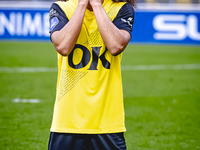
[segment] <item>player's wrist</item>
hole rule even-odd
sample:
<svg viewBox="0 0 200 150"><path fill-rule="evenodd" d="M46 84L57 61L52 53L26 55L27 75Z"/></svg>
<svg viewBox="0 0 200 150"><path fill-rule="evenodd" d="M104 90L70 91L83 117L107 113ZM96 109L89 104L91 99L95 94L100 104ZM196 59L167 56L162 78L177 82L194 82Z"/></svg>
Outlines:
<svg viewBox="0 0 200 150"><path fill-rule="evenodd" d="M94 12L95 10L96 9L104 6L101 5L103 4L98 2L97 2L93 2L89 4L92 6L93 10Z"/></svg>
<svg viewBox="0 0 200 150"><path fill-rule="evenodd" d="M79 2L78 5L79 6L86 8L88 4L88 2L86 2L82 1L84 2Z"/></svg>

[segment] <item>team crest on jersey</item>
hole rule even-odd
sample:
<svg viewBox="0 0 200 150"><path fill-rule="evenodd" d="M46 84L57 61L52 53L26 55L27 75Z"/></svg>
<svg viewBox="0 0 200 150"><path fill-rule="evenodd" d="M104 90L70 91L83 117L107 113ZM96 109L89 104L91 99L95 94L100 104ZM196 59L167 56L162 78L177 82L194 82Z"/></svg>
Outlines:
<svg viewBox="0 0 200 150"><path fill-rule="evenodd" d="M58 16L58 14L56 10L52 8L49 12L49 16Z"/></svg>
<svg viewBox="0 0 200 150"><path fill-rule="evenodd" d="M58 18L56 17L55 17L51 19L50 24L50 30L51 32L54 28L59 22Z"/></svg>

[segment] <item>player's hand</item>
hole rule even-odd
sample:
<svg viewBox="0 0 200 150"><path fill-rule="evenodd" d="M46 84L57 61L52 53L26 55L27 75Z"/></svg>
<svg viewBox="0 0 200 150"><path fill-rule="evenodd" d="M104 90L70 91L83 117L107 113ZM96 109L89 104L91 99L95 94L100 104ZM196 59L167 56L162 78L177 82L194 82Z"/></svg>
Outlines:
<svg viewBox="0 0 200 150"><path fill-rule="evenodd" d="M89 2L91 6L98 5L102 5L102 4L104 0L89 0Z"/></svg>
<svg viewBox="0 0 200 150"><path fill-rule="evenodd" d="M86 6L89 2L89 0L79 0L79 3L84 4L86 4ZM60 1L65 2L69 0L57 0L55 1Z"/></svg>
<svg viewBox="0 0 200 150"><path fill-rule="evenodd" d="M89 2L89 0L79 0L79 4L82 4L87 6Z"/></svg>

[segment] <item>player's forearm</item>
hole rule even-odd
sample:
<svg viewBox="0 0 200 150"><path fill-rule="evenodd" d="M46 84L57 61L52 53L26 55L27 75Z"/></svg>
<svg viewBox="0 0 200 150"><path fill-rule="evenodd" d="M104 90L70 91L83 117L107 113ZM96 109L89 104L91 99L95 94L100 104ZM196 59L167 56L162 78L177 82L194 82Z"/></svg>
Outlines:
<svg viewBox="0 0 200 150"><path fill-rule="evenodd" d="M78 38L79 34L81 30L83 20L85 12L87 5L83 3L79 3L72 17L66 25L59 31L54 32L51 37L52 41L54 45L54 46L58 52L59 53L64 56L65 56L69 55L73 48Z"/></svg>
<svg viewBox="0 0 200 150"><path fill-rule="evenodd" d="M130 39L127 39L128 37L124 35L123 31L120 30L111 22L104 9L101 4L94 4L92 5L96 20L97 20L98 27L101 35L106 46L112 55L116 55L120 53L124 50Z"/></svg>

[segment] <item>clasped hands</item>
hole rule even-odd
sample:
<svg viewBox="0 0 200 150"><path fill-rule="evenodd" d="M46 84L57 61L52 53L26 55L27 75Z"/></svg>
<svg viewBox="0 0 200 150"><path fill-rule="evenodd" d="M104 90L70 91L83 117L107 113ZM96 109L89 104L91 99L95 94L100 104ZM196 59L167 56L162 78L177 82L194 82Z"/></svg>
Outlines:
<svg viewBox="0 0 200 150"><path fill-rule="evenodd" d="M79 0L79 3L83 3L88 5L88 4L92 6L98 5L102 5L103 1L104 0Z"/></svg>
<svg viewBox="0 0 200 150"><path fill-rule="evenodd" d="M104 0L79 0L79 4L83 4L87 6L89 5L93 6L98 5L102 5L102 4ZM56 0L59 1L68 1L66 0Z"/></svg>

